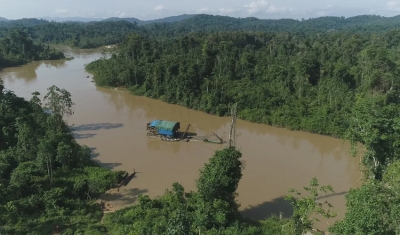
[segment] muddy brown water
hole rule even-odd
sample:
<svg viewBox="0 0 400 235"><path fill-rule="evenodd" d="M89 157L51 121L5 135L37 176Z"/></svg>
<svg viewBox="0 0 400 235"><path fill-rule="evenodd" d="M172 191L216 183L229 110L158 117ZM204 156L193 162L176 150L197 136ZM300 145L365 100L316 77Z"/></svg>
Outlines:
<svg viewBox="0 0 400 235"><path fill-rule="evenodd" d="M198 170L203 167L216 150L222 149L225 145L212 144L200 142L165 142L147 137L145 123L153 119L163 119L181 122L181 129L185 130L187 125L191 124L190 132L205 135L215 132L224 139L228 138L230 118L214 116L143 97L136 97L123 90L100 88L96 87L92 81L92 76L84 70L84 65L102 56L100 50L71 50L67 52L76 58L70 61L39 61L23 66L4 69L0 74L6 88L12 90L18 95L30 99L33 91L39 91L43 97L48 87L54 84L69 91L75 104L73 116L68 119L68 123L74 125L75 135L79 143L89 146L93 151L93 159L106 167L117 170L136 171L136 177L118 192L105 196L117 208L132 204L137 200L137 195L141 193L153 196L162 195L167 188L171 188L172 183L179 182L188 190L195 190L195 180L198 176ZM358 187L359 171L359 160L350 156L349 147L343 140L308 133L293 131L237 120L237 146L241 149L246 166L238 190L238 201L242 204L243 215L256 219L261 219L269 215L283 212L285 216L290 216L292 209L283 199L289 188L301 189L309 184L311 177L317 177L321 184L331 184L336 192L320 199L329 200L339 211L338 218L342 218L345 211L345 194L351 188ZM320 226L325 227L327 222L322 221Z"/></svg>

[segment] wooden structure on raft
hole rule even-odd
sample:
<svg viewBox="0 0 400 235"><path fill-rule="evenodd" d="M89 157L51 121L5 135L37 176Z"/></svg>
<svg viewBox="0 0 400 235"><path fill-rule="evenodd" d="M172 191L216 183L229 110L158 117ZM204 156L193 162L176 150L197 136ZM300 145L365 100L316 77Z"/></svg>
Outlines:
<svg viewBox="0 0 400 235"><path fill-rule="evenodd" d="M212 134L217 138L214 140L209 136L203 136L189 135L189 129L191 125L189 124L184 132L179 132L180 126L180 122L175 122L163 120L154 120L146 124L147 136L160 139L163 141L187 141L185 142L194 141L203 141L209 143L221 144L225 142L215 133Z"/></svg>
<svg viewBox="0 0 400 235"><path fill-rule="evenodd" d="M183 138L180 138L179 134L180 124L179 122L175 122L163 120L154 120L146 124L147 136L155 138L160 138L161 140L170 141L179 141Z"/></svg>

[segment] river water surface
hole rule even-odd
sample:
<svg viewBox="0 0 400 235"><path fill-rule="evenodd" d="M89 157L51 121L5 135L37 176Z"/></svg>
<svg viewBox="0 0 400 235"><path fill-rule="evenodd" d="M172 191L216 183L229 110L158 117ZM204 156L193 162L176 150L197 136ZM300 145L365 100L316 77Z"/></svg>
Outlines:
<svg viewBox="0 0 400 235"><path fill-rule="evenodd" d="M93 158L104 166L116 170L137 171L136 177L125 187L111 195L105 196L116 209L134 203L140 193L152 196L162 195L167 188L171 188L172 183L179 182L188 190L195 190L195 180L198 176L198 172L213 154L215 150L222 149L224 145L210 144L199 142L165 142L146 137L146 123L153 119L163 119L181 122L181 129L185 130L187 125L191 124L190 131L202 136L214 132L226 140L228 136L230 119L211 115L143 97L136 97L123 90L99 88L92 82L92 76L84 70L84 65L102 56L99 50L71 50L67 52L76 58L70 61L47 61L33 62L24 66L4 69L0 74L6 88L14 91L17 95L30 99L33 91L39 91L43 96L52 84L69 91L75 104L74 109L75 114L68 120L69 124L73 124L77 141L90 147L93 151ZM261 219L271 214L282 212L288 217L292 212L290 207L283 199L289 188L301 189L308 185L311 177L317 177L321 184L331 184L336 192L323 198L333 204L339 211L338 218L342 218L345 211L345 195L350 188L357 187L360 174L358 168L359 159L349 156L349 146L341 140L314 134L293 131L237 120L237 146L241 149L246 166L238 190L238 198L244 215L256 219ZM326 227L326 220L321 227Z"/></svg>

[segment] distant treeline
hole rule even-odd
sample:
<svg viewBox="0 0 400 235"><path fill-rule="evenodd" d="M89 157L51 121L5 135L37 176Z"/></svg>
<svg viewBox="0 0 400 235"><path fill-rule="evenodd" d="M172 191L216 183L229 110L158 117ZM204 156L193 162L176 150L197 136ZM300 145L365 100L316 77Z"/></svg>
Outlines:
<svg viewBox="0 0 400 235"><path fill-rule="evenodd" d="M138 33L144 36L155 37L162 39L167 39L179 37L192 33L199 32L205 33L226 31L227 32L239 31L243 32L289 32L303 34L309 34L340 31L340 32L363 33L371 33L384 32L399 28L400 24L400 16L392 17L385 17L369 15L365 15L347 18L341 17L323 17L305 20L282 19L278 20L265 20L254 18L236 18L224 16L200 15L184 15L149 21L143 21L133 18L112 18L96 22L68 22L60 23L43 20L33 19L26 19L7 21L0 21L0 37L4 36L9 30L17 28L26 32L33 40L44 43L57 44L63 44L80 48L93 48L108 44L120 43L128 33Z"/></svg>
<svg viewBox="0 0 400 235"><path fill-rule="evenodd" d="M50 48L49 45L45 45L41 43L36 43L29 37L27 33L19 30L10 30L5 34L3 38L0 38L0 68L10 66L21 65L29 62L34 60L49 59L61 59L65 58L63 53Z"/></svg>

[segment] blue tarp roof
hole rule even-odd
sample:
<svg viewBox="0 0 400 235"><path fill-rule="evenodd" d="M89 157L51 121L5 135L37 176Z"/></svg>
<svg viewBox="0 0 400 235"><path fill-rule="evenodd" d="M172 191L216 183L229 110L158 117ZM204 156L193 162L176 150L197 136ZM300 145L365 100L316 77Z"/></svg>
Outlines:
<svg viewBox="0 0 400 235"><path fill-rule="evenodd" d="M154 128L157 129L159 134L173 136L178 129L180 128L180 124L179 122L175 122L163 120L154 120L152 121L151 121L149 126Z"/></svg>
<svg viewBox="0 0 400 235"><path fill-rule="evenodd" d="M159 120L154 120L150 122L150 127L154 127L161 121Z"/></svg>

